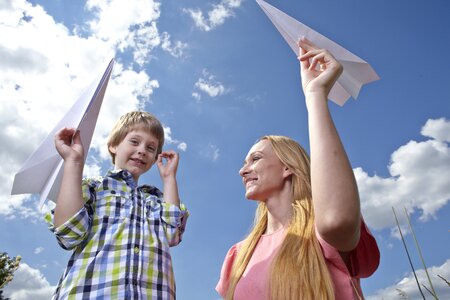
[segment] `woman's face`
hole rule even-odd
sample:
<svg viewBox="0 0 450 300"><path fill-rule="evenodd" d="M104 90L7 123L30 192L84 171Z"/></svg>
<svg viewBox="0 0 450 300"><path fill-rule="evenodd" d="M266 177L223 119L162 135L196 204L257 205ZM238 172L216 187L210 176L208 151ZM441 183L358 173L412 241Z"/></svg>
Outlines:
<svg viewBox="0 0 450 300"><path fill-rule="evenodd" d="M284 185L286 178L291 174L287 167L282 163L275 153L269 141L267 140L261 140L251 148L244 162L244 166L240 169L239 174L242 176L244 185L246 190L246 199L265 201L272 197L276 197L278 193L280 193Z"/></svg>

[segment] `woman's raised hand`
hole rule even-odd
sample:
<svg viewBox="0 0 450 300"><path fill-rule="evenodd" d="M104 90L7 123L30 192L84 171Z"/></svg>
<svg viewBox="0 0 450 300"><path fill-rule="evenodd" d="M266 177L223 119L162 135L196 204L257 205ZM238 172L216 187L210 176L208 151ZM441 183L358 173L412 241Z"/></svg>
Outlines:
<svg viewBox="0 0 450 300"><path fill-rule="evenodd" d="M297 58L300 60L301 68L301 78L303 90L305 96L312 94L319 94L327 98L330 91L337 79L342 74L343 68L341 64L325 49L321 49L317 47L311 42L303 37L298 44L300 48L300 56Z"/></svg>

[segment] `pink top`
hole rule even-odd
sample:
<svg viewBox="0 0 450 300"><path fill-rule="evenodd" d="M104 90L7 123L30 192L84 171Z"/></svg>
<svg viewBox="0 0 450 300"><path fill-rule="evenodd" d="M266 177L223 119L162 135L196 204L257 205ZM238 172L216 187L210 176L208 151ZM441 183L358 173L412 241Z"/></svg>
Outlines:
<svg viewBox="0 0 450 300"><path fill-rule="evenodd" d="M380 255L376 241L369 231L364 222L361 222L361 235L360 240L357 246L352 252L350 257L351 266L350 271L346 266L338 251L317 235L328 268L334 285L335 297L336 300L358 299L354 289L358 289L358 294L363 298L359 278L369 277L378 267ZM235 300L259 300L268 299L269 295L268 291L269 269L274 258L284 238L285 230L280 230L268 235L262 235L243 275L236 286L234 297ZM240 242L231 247L226 256L223 264L220 279L216 287L217 292L224 297L228 288L230 272L235 258L242 242Z"/></svg>

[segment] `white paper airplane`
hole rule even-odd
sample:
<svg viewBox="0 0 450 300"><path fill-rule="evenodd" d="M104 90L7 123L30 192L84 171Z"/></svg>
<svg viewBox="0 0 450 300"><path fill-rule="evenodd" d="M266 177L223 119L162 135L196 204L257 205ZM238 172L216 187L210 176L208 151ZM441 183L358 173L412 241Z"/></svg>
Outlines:
<svg viewBox="0 0 450 300"><path fill-rule="evenodd" d="M320 48L326 49L344 66L344 71L330 91L329 98L336 103L342 106L348 99L351 95L356 100L362 85L380 79L376 73L368 63L336 43L293 18L262 0L256 0L256 1L269 18L298 57L299 54L298 42L303 36Z"/></svg>
<svg viewBox="0 0 450 300"><path fill-rule="evenodd" d="M59 190L61 185L63 160L56 150L54 142L54 138L57 131L64 127L68 127L77 128L80 132L85 155L84 160L86 159L98 116L114 63L114 59L112 59L104 73L100 75L98 79L94 81L75 103L42 143L30 156L19 171L15 176L11 194L40 194L40 208L46 199L56 201Z"/></svg>

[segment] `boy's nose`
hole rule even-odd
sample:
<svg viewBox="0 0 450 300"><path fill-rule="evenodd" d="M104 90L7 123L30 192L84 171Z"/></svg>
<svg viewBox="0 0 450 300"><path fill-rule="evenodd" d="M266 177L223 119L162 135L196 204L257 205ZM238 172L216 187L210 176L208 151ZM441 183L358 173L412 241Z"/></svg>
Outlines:
<svg viewBox="0 0 450 300"><path fill-rule="evenodd" d="M142 148L138 148L138 154L145 155L146 155L146 151L145 148L141 147Z"/></svg>

